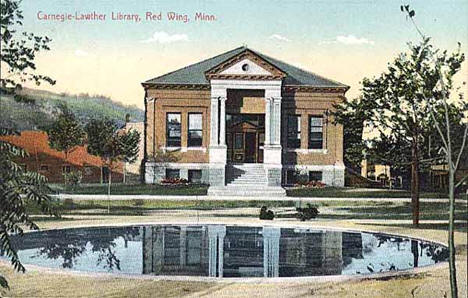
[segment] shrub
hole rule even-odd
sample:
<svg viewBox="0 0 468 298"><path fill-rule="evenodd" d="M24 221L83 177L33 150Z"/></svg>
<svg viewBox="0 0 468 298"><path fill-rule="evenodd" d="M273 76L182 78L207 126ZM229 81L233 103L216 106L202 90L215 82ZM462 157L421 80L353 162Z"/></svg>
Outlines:
<svg viewBox="0 0 468 298"><path fill-rule="evenodd" d="M143 206L144 204L144 200L142 199L133 199L132 201L134 206Z"/></svg>
<svg viewBox="0 0 468 298"><path fill-rule="evenodd" d="M295 185L296 186L300 187L315 188L319 189L327 187L326 186L326 184L320 181L311 181L309 182L303 182L305 183L300 182Z"/></svg>
<svg viewBox="0 0 468 298"><path fill-rule="evenodd" d="M273 211L269 210L268 210L266 206L262 206L260 210L259 219L264 220L272 220L274 219L274 215Z"/></svg>
<svg viewBox="0 0 468 298"><path fill-rule="evenodd" d="M316 218L319 213L319 212L316 206L314 206L309 203L307 203L307 207L303 208L297 207L296 210L298 212L297 215L298 219L299 219L302 221L310 220L311 219Z"/></svg>
<svg viewBox="0 0 468 298"><path fill-rule="evenodd" d="M183 178L166 178L161 181L162 184L188 184L188 180Z"/></svg>
<svg viewBox="0 0 468 298"><path fill-rule="evenodd" d="M80 171L72 171L68 173L63 173L64 180L64 184L68 186L72 186L72 188L81 184L82 178L82 172Z"/></svg>
<svg viewBox="0 0 468 298"><path fill-rule="evenodd" d="M64 201L63 199L63 204L62 204L64 209L73 209L74 207L74 203L72 199L65 199Z"/></svg>

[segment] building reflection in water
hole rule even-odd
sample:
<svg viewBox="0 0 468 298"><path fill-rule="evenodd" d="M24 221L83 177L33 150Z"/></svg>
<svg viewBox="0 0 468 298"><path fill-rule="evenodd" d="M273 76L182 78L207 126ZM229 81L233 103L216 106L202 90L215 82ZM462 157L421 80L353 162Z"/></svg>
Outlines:
<svg viewBox="0 0 468 298"><path fill-rule="evenodd" d="M219 277L275 277L329 275L340 274L344 265L352 258L362 258L362 242L360 234L303 229L293 229L273 227L246 227L215 225L206 226L148 226L142 227L143 253L143 274L168 275L185 275ZM343 245L349 248L343 253Z"/></svg>

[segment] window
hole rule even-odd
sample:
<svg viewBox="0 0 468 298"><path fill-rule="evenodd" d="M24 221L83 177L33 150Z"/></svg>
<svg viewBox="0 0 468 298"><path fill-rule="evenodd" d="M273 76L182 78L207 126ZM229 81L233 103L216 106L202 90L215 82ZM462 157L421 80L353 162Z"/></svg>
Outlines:
<svg viewBox="0 0 468 298"><path fill-rule="evenodd" d="M188 181L191 183L201 183L202 173L202 171L200 170L188 170Z"/></svg>
<svg viewBox="0 0 468 298"><path fill-rule="evenodd" d="M40 171L48 171L49 170L48 165L41 165L40 167Z"/></svg>
<svg viewBox="0 0 468 298"><path fill-rule="evenodd" d="M179 113L167 113L166 126L166 134L167 132L166 138L167 136L166 143L167 147L180 147L181 145L181 114Z"/></svg>
<svg viewBox="0 0 468 298"><path fill-rule="evenodd" d="M62 168L62 172L65 173L70 173L71 171L71 167L68 165L64 165Z"/></svg>
<svg viewBox="0 0 468 298"><path fill-rule="evenodd" d="M320 116L310 116L309 121L309 149L322 149L323 147L323 118Z"/></svg>
<svg viewBox="0 0 468 298"><path fill-rule="evenodd" d="M297 174L295 170L288 170L286 173L286 183L289 185L293 185L297 183Z"/></svg>
<svg viewBox="0 0 468 298"><path fill-rule="evenodd" d="M201 147L202 145L203 138L202 131L202 114L200 113L189 113L188 116L188 147Z"/></svg>
<svg viewBox="0 0 468 298"><path fill-rule="evenodd" d="M234 149L243 149L244 145L243 144L244 139L243 138L243 133L236 133L235 136L234 145Z"/></svg>
<svg viewBox="0 0 468 298"><path fill-rule="evenodd" d="M178 169L166 169L166 179L176 179L180 178L180 170Z"/></svg>
<svg viewBox="0 0 468 298"><path fill-rule="evenodd" d="M315 181L314 182L322 181L322 172L320 171L309 171L309 182Z"/></svg>
<svg viewBox="0 0 468 298"><path fill-rule="evenodd" d="M186 245L186 264L189 265L200 265L201 263L201 256L203 255L203 251L202 249L203 245L201 240L202 238L202 232L200 231L187 231L186 240L187 238Z"/></svg>
<svg viewBox="0 0 468 298"><path fill-rule="evenodd" d="M84 174L87 176L89 176L93 174L93 168L90 166L85 166L84 169Z"/></svg>
<svg viewBox="0 0 468 298"><path fill-rule="evenodd" d="M289 148L300 148L301 146L301 116L299 115L288 115L287 128L288 129L287 134L287 144Z"/></svg>

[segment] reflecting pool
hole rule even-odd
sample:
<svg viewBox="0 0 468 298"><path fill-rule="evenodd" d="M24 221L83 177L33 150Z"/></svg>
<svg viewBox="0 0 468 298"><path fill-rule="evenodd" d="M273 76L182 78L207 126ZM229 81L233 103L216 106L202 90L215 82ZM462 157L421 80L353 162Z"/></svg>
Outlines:
<svg viewBox="0 0 468 298"><path fill-rule="evenodd" d="M402 270L430 265L447 260L448 251L445 246L430 242L384 234L361 232L346 232L303 228L255 227L220 225L142 225L127 227L101 227L54 230L28 233L20 237L13 237L13 243L22 262L52 268L61 268L92 272L107 272L137 274L222 277L286 277L340 275L359 275Z"/></svg>

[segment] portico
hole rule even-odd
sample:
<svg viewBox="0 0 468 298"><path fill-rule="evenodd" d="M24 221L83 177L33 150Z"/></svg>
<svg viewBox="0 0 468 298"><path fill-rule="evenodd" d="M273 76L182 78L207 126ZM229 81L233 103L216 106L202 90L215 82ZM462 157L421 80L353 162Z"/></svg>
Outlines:
<svg viewBox="0 0 468 298"><path fill-rule="evenodd" d="M282 154L281 137L281 80L256 80L252 81L242 80L211 80L211 102L210 109L211 113L210 130L211 135L209 149L210 171L210 185L224 185L227 160L226 125L226 102L228 98L228 90L261 90L264 95L263 102L264 108L264 132L263 159L263 166L266 172L268 178L268 184L274 186L281 186L281 170L282 166L281 161Z"/></svg>

